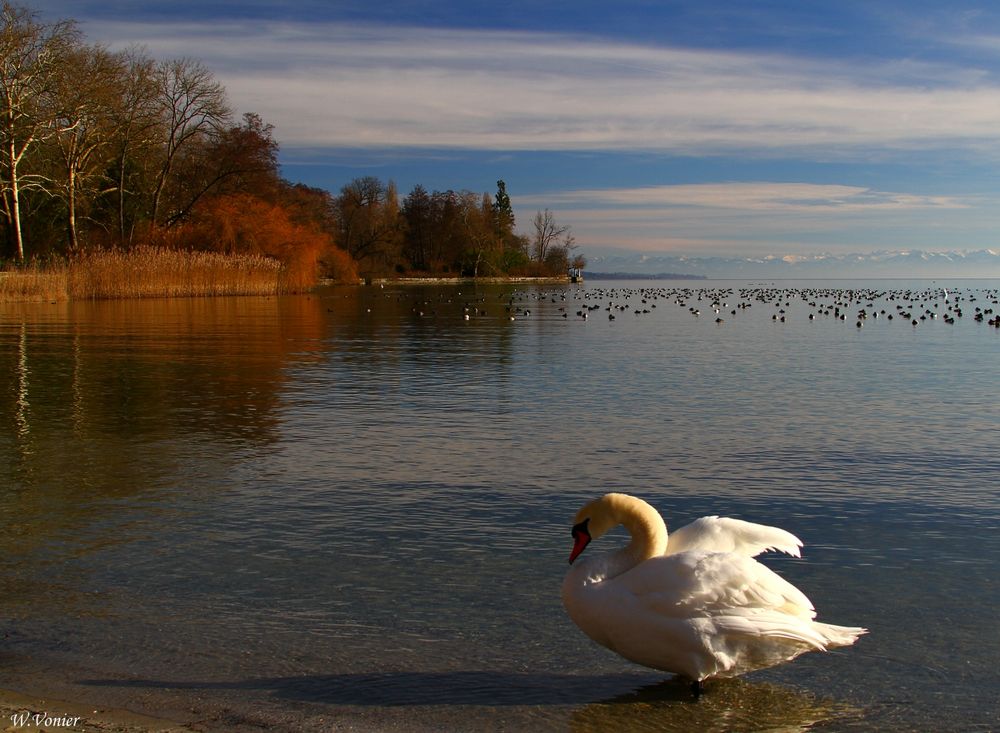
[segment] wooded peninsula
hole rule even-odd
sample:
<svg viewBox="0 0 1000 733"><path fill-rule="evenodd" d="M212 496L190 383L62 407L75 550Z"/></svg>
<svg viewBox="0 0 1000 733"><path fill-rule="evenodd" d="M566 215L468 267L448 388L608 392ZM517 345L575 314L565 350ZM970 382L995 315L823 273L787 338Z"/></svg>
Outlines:
<svg viewBox="0 0 1000 733"><path fill-rule="evenodd" d="M138 47L116 52L86 41L73 19L45 22L33 9L4 0L0 17L0 300L294 292L309 290L322 278L350 282L365 278L408 276L450 277L559 276L586 263L577 255L570 227L557 223L549 209L535 214L531 235L519 234L504 181L497 181L495 193L428 191L418 184L401 200L394 184L369 176L354 179L335 193L286 180L281 174L274 127L250 111L237 118L221 85L201 62L188 58L157 60Z"/></svg>

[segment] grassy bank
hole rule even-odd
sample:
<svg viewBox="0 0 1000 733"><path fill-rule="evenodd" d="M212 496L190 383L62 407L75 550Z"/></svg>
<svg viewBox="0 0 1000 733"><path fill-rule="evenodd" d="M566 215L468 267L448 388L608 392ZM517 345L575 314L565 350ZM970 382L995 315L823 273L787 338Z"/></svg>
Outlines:
<svg viewBox="0 0 1000 733"><path fill-rule="evenodd" d="M0 273L0 302L53 301L72 299L89 299L234 295L273 295L288 290L284 268L277 260L257 255L227 255L213 252L181 251L151 247L141 247L130 251L106 250L82 254L64 262L42 265L36 264Z"/></svg>

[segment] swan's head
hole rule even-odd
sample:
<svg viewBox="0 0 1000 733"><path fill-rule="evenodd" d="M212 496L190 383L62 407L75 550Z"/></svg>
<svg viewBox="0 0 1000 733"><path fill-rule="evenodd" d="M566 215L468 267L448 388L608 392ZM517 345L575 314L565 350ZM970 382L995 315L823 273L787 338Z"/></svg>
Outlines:
<svg viewBox="0 0 1000 733"><path fill-rule="evenodd" d="M621 523L620 511L623 501L633 499L627 495L611 493L591 501L579 510L574 519L572 534L574 541L574 546L569 559L570 564L580 555L591 541L602 536L616 526Z"/></svg>

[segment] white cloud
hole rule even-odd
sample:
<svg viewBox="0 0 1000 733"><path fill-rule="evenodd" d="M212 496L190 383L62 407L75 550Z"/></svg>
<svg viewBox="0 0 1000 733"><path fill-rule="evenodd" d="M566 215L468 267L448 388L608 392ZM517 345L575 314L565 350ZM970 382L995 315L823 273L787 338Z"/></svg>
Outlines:
<svg viewBox="0 0 1000 733"><path fill-rule="evenodd" d="M645 150L698 153L739 150L774 151L806 148L831 153L875 148L992 147L1000 143L1000 88L971 68L905 62L858 66L776 55L652 47L554 34L366 26L245 22L207 25L103 23L85 27L89 37L116 45L141 42L157 57L192 56L214 68L238 108L258 112L275 125L284 146L345 147L365 146L450 147L499 150Z"/></svg>

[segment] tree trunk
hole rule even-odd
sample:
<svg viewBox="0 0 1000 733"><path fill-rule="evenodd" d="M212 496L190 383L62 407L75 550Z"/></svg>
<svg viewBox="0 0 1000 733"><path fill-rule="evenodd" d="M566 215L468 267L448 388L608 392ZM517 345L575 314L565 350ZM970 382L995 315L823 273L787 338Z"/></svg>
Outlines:
<svg viewBox="0 0 1000 733"><path fill-rule="evenodd" d="M11 222L16 245L17 259L23 263L25 258L20 217L19 194L19 183L17 169L17 164L18 160L15 147L12 139L9 144L9 155L11 199Z"/></svg>
<svg viewBox="0 0 1000 733"><path fill-rule="evenodd" d="M125 221L125 167L126 161L123 153L119 168L118 192L118 213L119 235L119 244L126 244L125 230L126 226Z"/></svg>
<svg viewBox="0 0 1000 733"><path fill-rule="evenodd" d="M78 245L75 210L76 198L75 194L76 182L75 170L70 166L68 181L68 198L67 202L68 212L68 225L69 249L72 254L78 252Z"/></svg>

